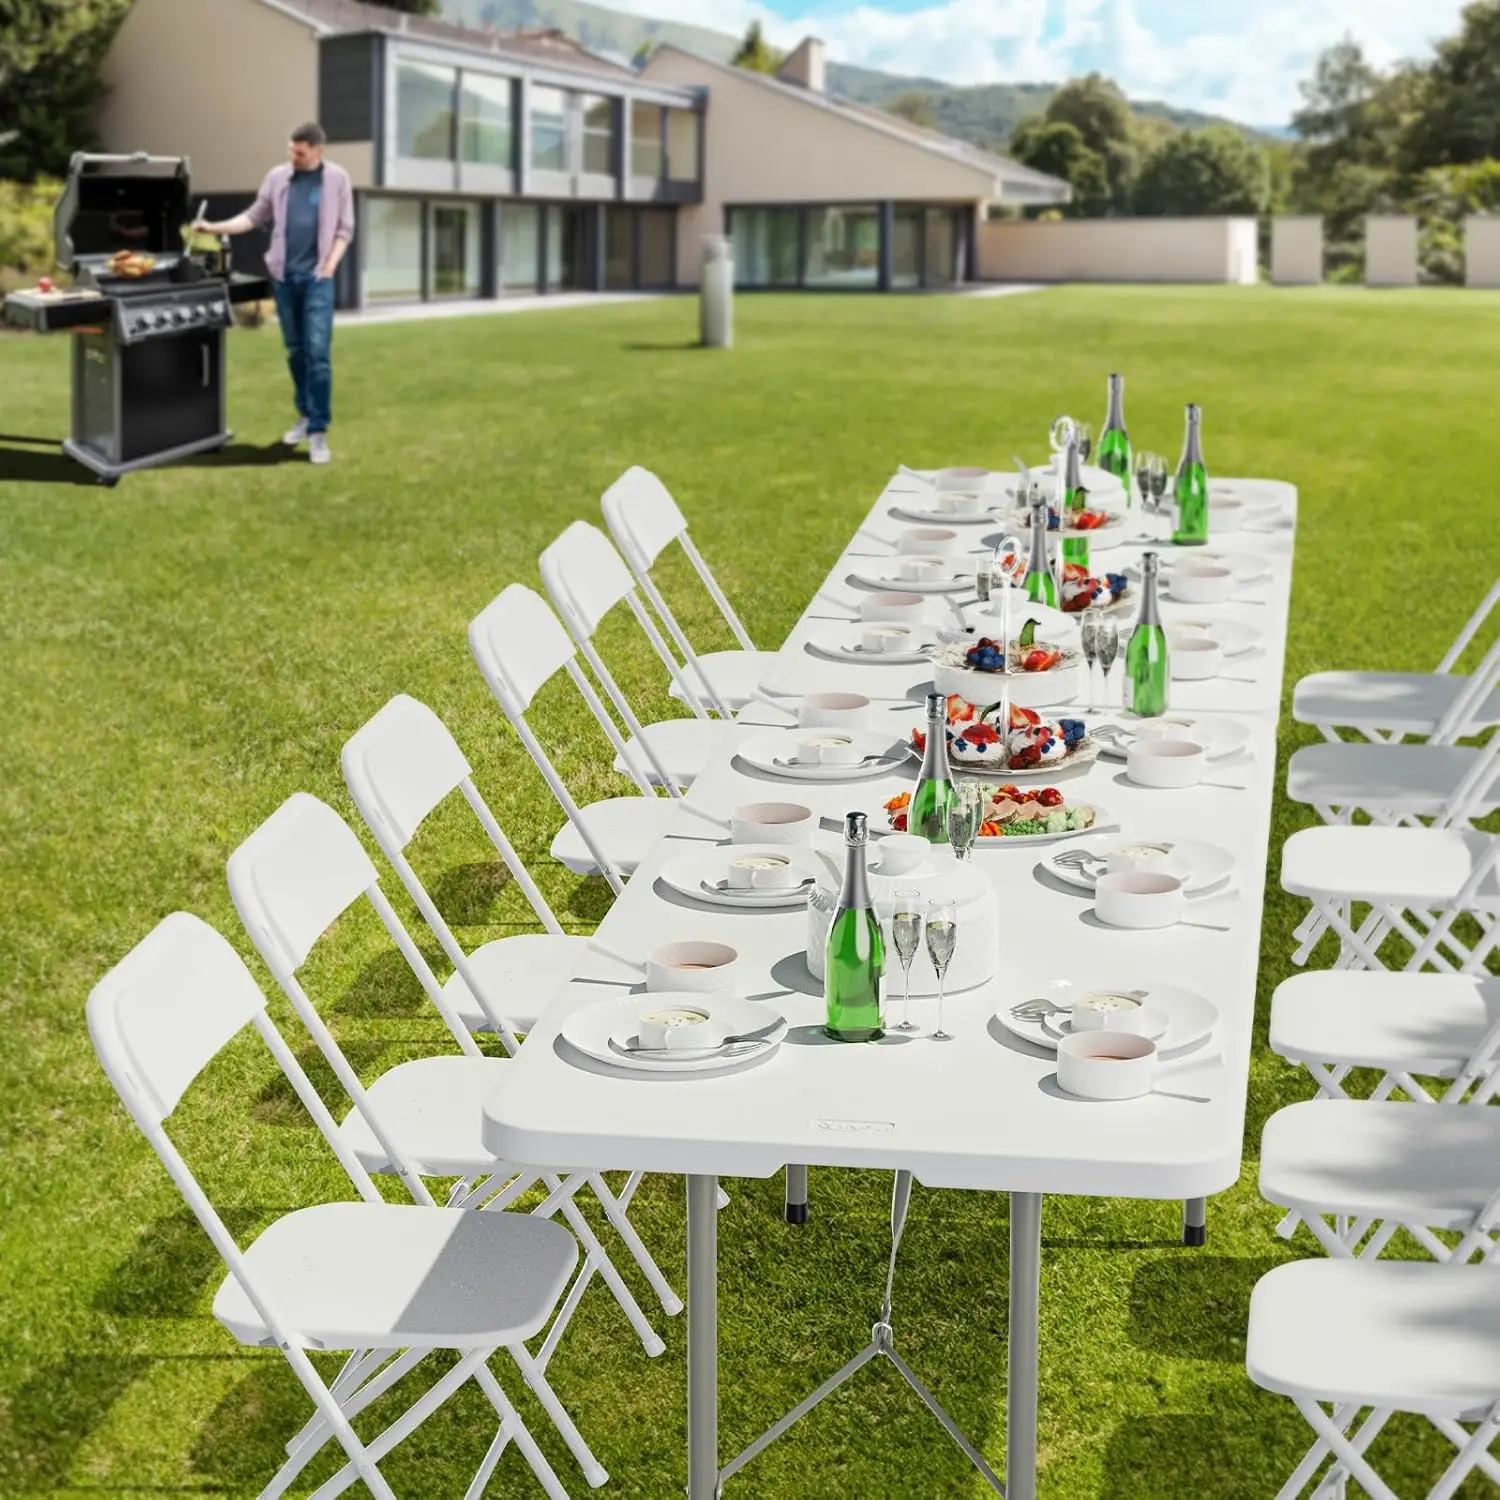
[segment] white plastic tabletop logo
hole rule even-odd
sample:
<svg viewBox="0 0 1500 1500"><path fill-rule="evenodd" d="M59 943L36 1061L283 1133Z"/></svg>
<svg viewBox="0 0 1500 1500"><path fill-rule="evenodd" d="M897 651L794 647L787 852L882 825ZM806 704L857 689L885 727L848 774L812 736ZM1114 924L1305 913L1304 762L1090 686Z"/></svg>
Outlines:
<svg viewBox="0 0 1500 1500"><path fill-rule="evenodd" d="M887 1132L895 1129L895 1122L886 1121L844 1119L817 1119L814 1123L818 1129L837 1132Z"/></svg>

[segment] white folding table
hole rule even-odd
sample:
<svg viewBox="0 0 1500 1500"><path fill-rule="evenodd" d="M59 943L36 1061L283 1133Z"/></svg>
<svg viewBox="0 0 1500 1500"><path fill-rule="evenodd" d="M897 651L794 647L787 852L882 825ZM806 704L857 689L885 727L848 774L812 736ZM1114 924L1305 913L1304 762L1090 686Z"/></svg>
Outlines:
<svg viewBox="0 0 1500 1500"><path fill-rule="evenodd" d="M579 1055L557 1033L572 1009L626 992L640 977L598 953L543 1015L486 1110L485 1145L505 1160L571 1170L642 1170L687 1176L689 1500L718 1494L716 1196L720 1176L768 1177L789 1164L911 1171L924 1186L1011 1194L1006 1479L1010 1500L1034 1500L1042 1194L1190 1200L1226 1190L1239 1175L1275 762L1275 738L1291 579L1292 535L1238 533L1214 542L1215 551L1255 551L1272 559L1272 577L1243 591L1247 599L1209 612L1259 626L1265 650L1233 668L1258 680L1246 693L1268 706L1234 714L1251 729L1248 750L1233 762L1215 762L1213 776L1247 788L1153 791L1128 784L1121 761L1105 759L1055 779L1070 798L1098 803L1127 836L1212 840L1235 853L1238 876L1230 893L1196 899L1192 915L1229 931L1182 927L1142 933L1105 929L1092 918L1090 899L1037 869L1059 846L981 846L973 856L1001 894L1000 971L994 983L948 996L944 1017L951 1043L893 1033L877 1044L841 1045L822 1035L823 999L805 964L806 911L739 912L690 901L655 879L663 863L715 830L691 809L722 817L747 800L804 801L828 821L817 842L837 860L841 842L831 822L859 808L875 830L887 826L883 802L911 785L915 766L868 780L811 784L769 777L734 757L732 745L778 721L776 711L751 704L694 784L667 837L635 875L598 929L601 942L635 959L662 941L708 937L735 945L748 972L745 992L788 1016L788 1039L763 1061L732 1074L682 1079L619 1071ZM1168 982L1205 993L1221 1015L1203 1060L1172 1074L1172 1094L1109 1104L1072 1099L1056 1087L1053 1056L1011 1036L994 1015L1056 979L1127 989ZM857 596L843 558L782 649L783 662L804 671L808 633ZM850 550L899 531L889 492L878 501ZM810 683L859 691L863 667L830 662ZM885 707L880 716L901 731L920 722L920 710ZM1163 602L1165 617L1201 617L1206 610ZM914 1020L929 1022L935 1001L914 1001ZM1137 556L1137 547L1109 552L1109 567ZM958 942L993 939L960 928ZM1112 676L1117 702L1123 661Z"/></svg>

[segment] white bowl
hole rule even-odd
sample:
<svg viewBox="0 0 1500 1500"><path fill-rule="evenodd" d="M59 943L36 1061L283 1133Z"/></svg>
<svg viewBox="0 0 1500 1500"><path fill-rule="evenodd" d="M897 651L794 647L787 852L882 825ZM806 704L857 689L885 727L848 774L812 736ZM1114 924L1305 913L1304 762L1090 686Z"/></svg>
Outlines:
<svg viewBox="0 0 1500 1500"><path fill-rule="evenodd" d="M956 515L974 515L979 513L984 502L979 494L962 491L945 491L940 489L936 499L935 508L940 512Z"/></svg>
<svg viewBox="0 0 1500 1500"><path fill-rule="evenodd" d="M1211 637L1193 634L1180 637L1174 642L1169 639L1169 653L1171 677L1181 680L1201 680L1218 676L1223 664L1223 652L1219 642Z"/></svg>
<svg viewBox="0 0 1500 1500"><path fill-rule="evenodd" d="M661 945L646 954L646 983L648 992L669 993L692 991L714 993L732 992L738 978L739 956L737 950L726 944L707 941L679 941Z"/></svg>
<svg viewBox="0 0 1500 1500"><path fill-rule="evenodd" d="M1244 522L1246 508L1243 502L1237 499L1215 497L1211 489L1209 498L1210 520L1210 532L1215 535L1232 533L1240 529Z"/></svg>
<svg viewBox="0 0 1500 1500"><path fill-rule="evenodd" d="M847 730L867 727L871 709L871 699L858 693L831 692L806 694L798 706L798 722L800 727L807 728L831 727Z"/></svg>
<svg viewBox="0 0 1500 1500"><path fill-rule="evenodd" d="M860 763L864 753L849 733L824 731L800 736L796 743L796 760L803 765L850 766Z"/></svg>
<svg viewBox="0 0 1500 1500"><path fill-rule="evenodd" d="M1206 771L1207 755L1204 746L1192 739L1171 737L1135 741L1127 750L1126 763L1127 776L1132 782L1145 787L1170 789L1191 787L1199 783Z"/></svg>
<svg viewBox="0 0 1500 1500"><path fill-rule="evenodd" d="M934 527L915 527L903 531L897 539L897 553L903 556L922 557L945 557L961 549L959 533L951 529Z"/></svg>
<svg viewBox="0 0 1500 1500"><path fill-rule="evenodd" d="M1061 1037L1058 1044L1056 1075L1058 1086L1066 1092L1079 1097L1103 1100L1124 1100L1148 1094L1154 1085L1158 1054L1157 1045L1146 1037L1112 1031L1099 1031Z"/></svg>
<svg viewBox="0 0 1500 1500"><path fill-rule="evenodd" d="M1106 857L1106 872L1112 874L1136 872L1169 874L1180 877L1185 874L1180 861L1175 860L1170 850L1148 845L1125 845L1111 850Z"/></svg>
<svg viewBox="0 0 1500 1500"><path fill-rule="evenodd" d="M1180 919L1185 881L1176 876L1157 872L1136 871L1101 876L1095 886L1095 916L1107 926L1137 930L1163 928L1174 924Z"/></svg>
<svg viewBox="0 0 1500 1500"><path fill-rule="evenodd" d="M875 623L865 627L861 633L861 646L865 651L875 653L903 653L912 649L918 638L909 626L886 623Z"/></svg>
<svg viewBox="0 0 1500 1500"><path fill-rule="evenodd" d="M926 619L929 601L921 594L902 592L879 592L863 597L859 605L860 619L865 622L894 622L914 625Z"/></svg>
<svg viewBox="0 0 1500 1500"><path fill-rule="evenodd" d="M1154 1017L1140 1000L1132 996L1109 992L1097 992L1077 998L1069 1014L1070 1025L1074 1033L1093 1031L1109 1031L1143 1035Z"/></svg>
<svg viewBox="0 0 1500 1500"><path fill-rule="evenodd" d="M638 1020L639 1045L646 1048L660 1048L673 1050L716 1046L721 1029L715 1026L706 1008L690 1004L655 1005L643 1010Z"/></svg>
<svg viewBox="0 0 1500 1500"><path fill-rule="evenodd" d="M768 844L779 845L810 844L817 823L812 810L804 805L787 802L759 802L740 806L731 813L731 842L738 844Z"/></svg>
<svg viewBox="0 0 1500 1500"><path fill-rule="evenodd" d="M1196 563L1178 563L1172 568L1168 584L1168 592L1173 599L1188 603L1211 604L1227 602L1238 588L1238 580L1231 569L1217 565Z"/></svg>
<svg viewBox="0 0 1500 1500"><path fill-rule="evenodd" d="M930 856L932 847L926 839L918 835L908 834L889 834L879 841L878 851L879 855L878 873L884 876L894 877L909 873L924 864Z"/></svg>
<svg viewBox="0 0 1500 1500"><path fill-rule="evenodd" d="M741 891L770 891L787 889L800 881L790 858L764 849L757 849L730 854L727 871L727 883L730 889Z"/></svg>
<svg viewBox="0 0 1500 1500"><path fill-rule="evenodd" d="M896 576L905 581L915 583L938 583L952 576L954 570L950 563L940 558L931 556L901 556L896 559Z"/></svg>

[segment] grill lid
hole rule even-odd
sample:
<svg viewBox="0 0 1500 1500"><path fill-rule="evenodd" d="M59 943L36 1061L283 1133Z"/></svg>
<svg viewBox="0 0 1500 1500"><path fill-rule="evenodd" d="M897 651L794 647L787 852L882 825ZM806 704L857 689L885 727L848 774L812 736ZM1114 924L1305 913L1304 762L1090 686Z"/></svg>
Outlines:
<svg viewBox="0 0 1500 1500"><path fill-rule="evenodd" d="M54 236L58 266L72 270L84 259L105 257L123 249L155 255L178 254L182 248L181 228L191 217L189 163L187 157L156 157L143 153L125 156L74 153L54 217Z"/></svg>

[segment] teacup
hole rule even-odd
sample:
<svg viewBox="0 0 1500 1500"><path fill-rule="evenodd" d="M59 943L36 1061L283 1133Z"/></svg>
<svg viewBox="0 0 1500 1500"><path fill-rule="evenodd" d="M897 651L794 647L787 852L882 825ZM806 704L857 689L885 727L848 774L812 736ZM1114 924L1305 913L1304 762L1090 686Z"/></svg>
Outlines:
<svg viewBox="0 0 1500 1500"><path fill-rule="evenodd" d="M1170 850L1159 846L1147 844L1122 845L1109 851L1106 857L1106 873L1111 874L1131 873L1136 871L1177 875L1182 873Z"/></svg>
<svg viewBox="0 0 1500 1500"><path fill-rule="evenodd" d="M667 943L651 950L646 956L646 987L649 992L677 992L690 991L719 993L732 991L738 977L739 952L731 946L716 942L691 940Z"/></svg>
<svg viewBox="0 0 1500 1500"><path fill-rule="evenodd" d="M693 1005L685 1005L661 1006L642 1011L637 1023L639 1043L642 1048L676 1050L715 1046L720 1028L714 1025L707 1009Z"/></svg>
<svg viewBox="0 0 1500 1500"><path fill-rule="evenodd" d="M914 624L927 618L929 602L923 595L909 592L878 592L862 598L859 605L860 619L864 622L889 622Z"/></svg>
<svg viewBox="0 0 1500 1500"><path fill-rule="evenodd" d="M1110 927L1138 930L1161 928L1173 925L1179 920L1183 906L1185 882L1181 877L1163 872L1134 871L1100 876L1095 886L1095 914L1099 921Z"/></svg>
<svg viewBox="0 0 1500 1500"><path fill-rule="evenodd" d="M898 876L909 873L918 868L929 858L933 848L925 838L911 834L890 834L880 839L878 873L884 876Z"/></svg>
<svg viewBox="0 0 1500 1500"><path fill-rule="evenodd" d="M917 641L916 633L908 626L885 623L875 623L864 627L861 633L860 643L863 650L879 654L905 652L913 649Z"/></svg>
<svg viewBox="0 0 1500 1500"><path fill-rule="evenodd" d="M1172 598L1186 603L1209 604L1223 603L1231 599L1238 586L1237 579L1231 569L1214 564L1178 563L1171 571L1168 590Z"/></svg>
<svg viewBox="0 0 1500 1500"><path fill-rule="evenodd" d="M801 728L837 727L842 728L863 728L868 723L872 700L861 694L837 692L820 692L805 695L798 706L798 721Z"/></svg>
<svg viewBox="0 0 1500 1500"><path fill-rule="evenodd" d="M1194 633L1169 641L1169 658L1172 677L1181 680L1205 680L1219 675L1223 662L1222 645L1210 636Z"/></svg>
<svg viewBox="0 0 1500 1500"><path fill-rule="evenodd" d="M980 512L983 502L980 494L958 491L940 491L936 498L936 509L940 512L955 515L974 515Z"/></svg>
<svg viewBox="0 0 1500 1500"><path fill-rule="evenodd" d="M898 554L903 556L926 557L944 557L960 549L959 533L950 529L932 527L909 528L902 532L896 543Z"/></svg>
<svg viewBox="0 0 1500 1500"><path fill-rule="evenodd" d="M1164 737L1137 741L1127 749L1126 769L1129 780L1142 786L1160 789L1174 789L1195 786L1202 780L1207 764L1205 746L1190 738Z"/></svg>
<svg viewBox="0 0 1500 1500"><path fill-rule="evenodd" d="M812 810L804 805L786 802L762 802L742 805L733 811L730 819L731 841L736 844L768 844L785 845L810 843L817 823Z"/></svg>
<svg viewBox="0 0 1500 1500"><path fill-rule="evenodd" d="M850 736L844 734L822 733L801 736L796 743L796 759L799 764L808 765L848 766L857 764L863 757L863 753Z"/></svg>
<svg viewBox="0 0 1500 1500"><path fill-rule="evenodd" d="M1107 1031L1143 1035L1153 1018L1152 1013L1134 996L1111 992L1098 992L1085 995L1076 1000L1070 1013L1070 1025L1073 1032Z"/></svg>
<svg viewBox="0 0 1500 1500"><path fill-rule="evenodd" d="M796 871L789 857L765 851L755 851L731 856L728 866L727 882L730 889L742 891L784 890L797 883Z"/></svg>
<svg viewBox="0 0 1500 1500"><path fill-rule="evenodd" d="M935 556L900 556L897 560L896 575L903 581L915 583L932 583L941 581L951 576L952 570L949 564Z"/></svg>
<svg viewBox="0 0 1500 1500"><path fill-rule="evenodd" d="M1117 1031L1095 1031L1064 1036L1058 1040L1056 1084L1067 1093L1084 1098L1103 1100L1121 1100L1139 1097L1153 1091L1158 1063L1158 1049L1155 1042L1143 1036Z"/></svg>

